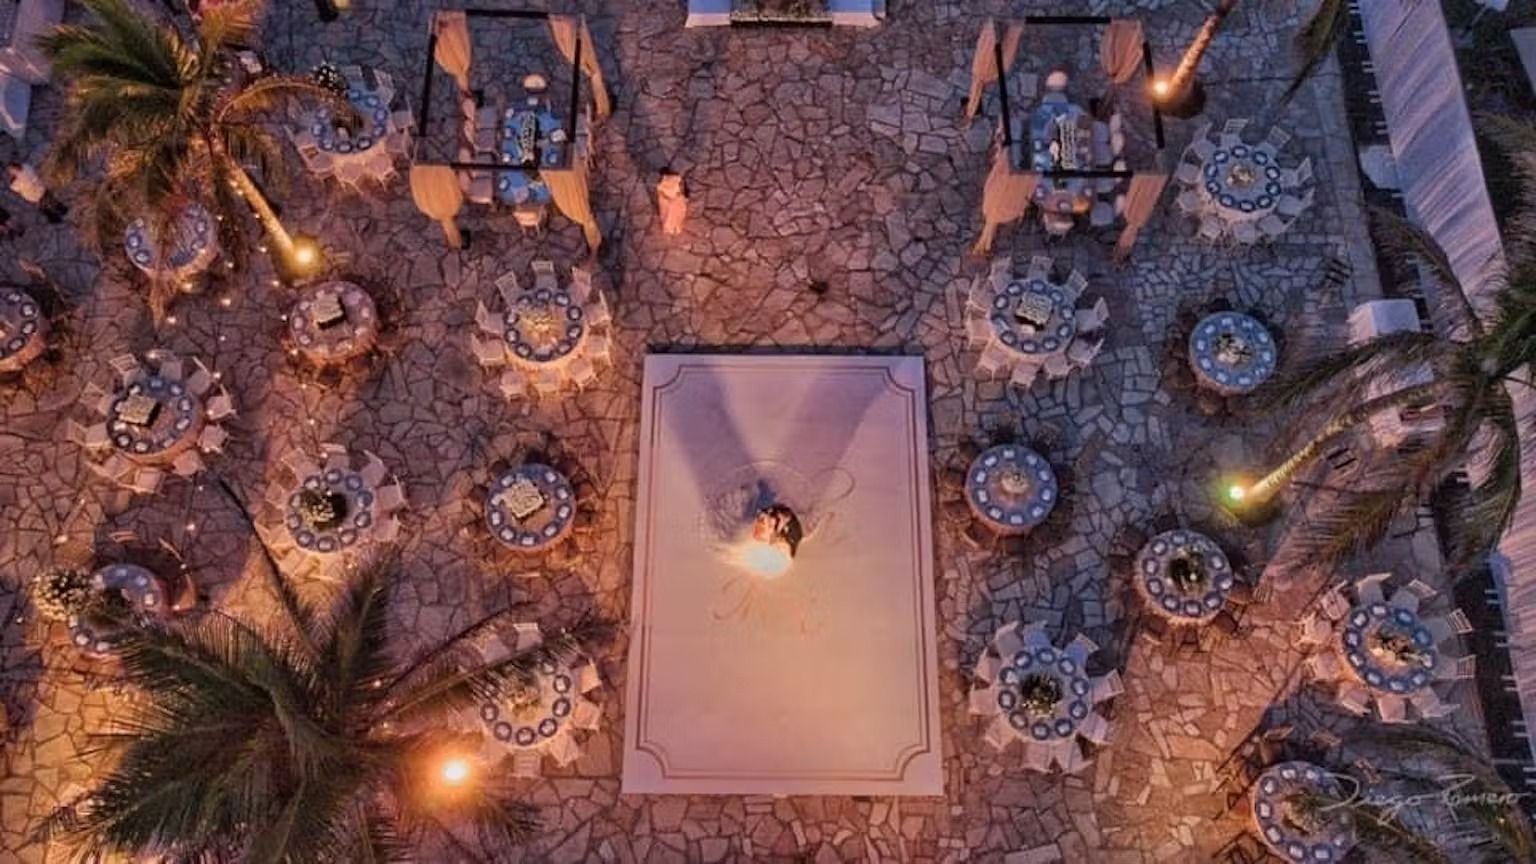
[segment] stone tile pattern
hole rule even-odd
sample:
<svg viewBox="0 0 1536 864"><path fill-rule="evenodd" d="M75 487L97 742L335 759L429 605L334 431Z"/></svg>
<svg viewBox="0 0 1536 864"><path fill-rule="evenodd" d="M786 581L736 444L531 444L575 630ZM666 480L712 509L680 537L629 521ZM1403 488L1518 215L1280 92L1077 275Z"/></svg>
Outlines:
<svg viewBox="0 0 1536 864"><path fill-rule="evenodd" d="M1337 80L1329 69L1283 110L1272 71L1297 22L1282 2L1237 12L1207 59L1211 119L1250 115L1258 104L1299 136L1291 146L1317 165L1319 199L1308 220L1273 247L1233 252L1200 245L1170 207L1148 227L1129 268L1108 266L1109 238L1080 233L1047 249L1036 225L1005 228L997 251L1023 261L1041 250L1086 273L1112 309L1110 344L1090 371L1019 394L975 377L961 337L965 286L988 262L970 256L996 96L972 127L959 126L979 6L1000 14L1000 2L893 2L889 24L872 32L682 30L682 6L660 0L586 3L618 109L595 136L594 202L608 238L595 269L615 308L616 360L595 387L568 399L506 403L467 353L475 300L493 297L495 276L547 256L568 267L586 255L578 230L560 218L543 238L524 238L507 217L467 212L472 245L456 253L412 206L403 176L381 192L348 195L302 175L280 199L290 227L320 235L340 271L375 289L388 320L381 356L338 382L310 380L287 362L281 313L291 301L260 264L225 275L157 332L144 312L137 275L115 254L104 263L20 202L6 202L28 229L17 254L42 262L72 304L59 357L0 398L0 696L11 720L0 764L0 857L26 862L62 860L27 837L33 820L82 788L97 764L76 757L128 696L109 687L111 667L87 668L25 606L18 587L41 568L164 538L180 549L213 603L240 613L272 609L271 573L229 498L211 476L169 483L158 497L133 499L93 478L62 431L86 382L106 379L111 355L161 346L207 361L233 390L241 413L213 469L253 508L280 473L285 451L330 440L378 452L408 486L396 611L404 638L441 637L510 599L533 598L547 624L593 609L627 621L641 356L652 346L921 351L929 364L934 460L948 461L961 439L996 424L1060 433L1050 456L1070 471L1070 530L1021 559L974 553L946 521L937 530L947 796L929 800L618 797L626 644L622 638L603 655L605 724L577 764L526 786L548 823L529 849L496 851L498 859L556 861L895 860L1198 861L1244 825L1210 790L1215 767L1275 700L1282 715L1334 723L1315 694L1297 691L1289 628L1307 584L1252 615L1253 629L1212 656L1174 660L1137 642L1126 653L1113 742L1081 777L1044 778L988 751L965 707L964 675L999 623L1023 617L1110 643L1125 606L1104 560L1114 536L1168 508L1195 522L1210 517L1202 486L1211 466L1255 465L1276 433L1264 420L1208 422L1161 382L1162 346L1179 307L1221 296L1263 308L1289 333L1293 354L1340 343L1347 307L1377 294ZM597 478L596 521L564 551L532 564L500 555L483 536L470 500L494 460L536 443L551 434ZM380 65L409 82L424 67L426 3L359 4L334 25L317 26L311 4L273 4L265 50L278 66L304 69L322 59ZM1170 64L1199 23L1198 4L1094 2L1095 8L1165 7L1145 20L1161 61ZM1040 28L1026 36L1025 70L1095 62L1093 35ZM693 205L682 237L662 237L650 193L662 166L686 172ZM60 97L39 89L25 152L40 152ZM1222 540L1260 560L1284 535L1225 533ZM1321 263L1331 255L1354 264L1354 280L1324 287ZM1171 147L1183 147L1194 125L1171 122Z"/></svg>

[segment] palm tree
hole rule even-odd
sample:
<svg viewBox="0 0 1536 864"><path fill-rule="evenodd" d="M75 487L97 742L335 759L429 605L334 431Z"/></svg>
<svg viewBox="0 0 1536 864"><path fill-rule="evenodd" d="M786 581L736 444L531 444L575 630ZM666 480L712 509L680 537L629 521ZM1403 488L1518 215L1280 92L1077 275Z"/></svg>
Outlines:
<svg viewBox="0 0 1536 864"><path fill-rule="evenodd" d="M1204 55L1227 18L1237 5L1237 0L1220 0L1185 50L1175 71L1170 77L1153 81L1153 94L1159 104L1176 116L1193 115L1203 107L1203 96L1198 95L1197 72ZM1295 40L1299 55L1299 66L1282 97L1282 102L1289 101L1331 53L1347 22L1348 8L1346 0L1320 0L1319 5L1298 32Z"/></svg>
<svg viewBox="0 0 1536 864"><path fill-rule="evenodd" d="M526 840L537 827L532 805L514 800L493 772L453 786L439 781L448 755L466 752L469 743L436 730L484 697L525 681L539 663L567 657L608 633L608 624L588 618L535 647L489 663L472 646L515 613L510 608L488 616L436 646L401 660L391 649L387 620L389 564L364 567L324 618L287 596L276 625L249 623L214 612L175 628L130 628L116 648L126 679L147 697L133 704L104 744L121 755L116 768L81 798L58 810L39 830L39 837L62 836L104 853L166 853L176 860L242 860L256 862L363 862L398 860L422 842L451 850L456 860L476 860L473 844L503 849Z"/></svg>
<svg viewBox="0 0 1536 864"><path fill-rule="evenodd" d="M104 249L128 221L146 215L160 227L168 226L189 196L201 197L219 219L225 251L238 255L246 209L253 209L284 264L293 265L296 244L245 169L253 167L269 179L280 165L280 142L257 121L287 100L304 97L336 104L337 96L305 77L273 75L242 83L230 57L229 46L252 35L255 4L221 4L205 12L192 38L136 9L125 0L83 0L95 19L91 24L59 26L38 41L58 80L65 85L67 106L46 166L55 181L65 184L100 167L103 176L90 192L97 244ZM151 297L159 312L167 298Z"/></svg>
<svg viewBox="0 0 1536 864"><path fill-rule="evenodd" d="M1275 383L1264 401L1318 427L1317 431L1267 475L1248 486L1232 488L1230 505L1239 512L1262 509L1334 441L1365 426L1374 417L1409 406L1430 405L1443 414L1443 423L1419 450L1374 460L1366 489L1338 490L1343 501L1308 528L1307 549L1319 562L1335 562L1378 541L1403 503L1423 499L1453 472L1472 465L1472 486L1446 517L1452 569L1469 567L1494 546L1509 525L1520 497L1521 426L1531 435L1528 418L1518 417L1507 385L1531 386L1522 375L1536 352L1536 246L1515 242L1494 281L1495 291L1484 312L1475 309L1443 251L1426 232L1400 218L1379 212L1375 217L1381 239L1398 257L1422 262L1434 275L1440 295L1436 333L1396 333L1313 360ZM1536 225L1536 153L1535 149L1516 157L1522 181L1522 213L1512 237ZM1504 142L1536 141L1536 130L1509 121L1498 125ZM1432 377L1403 384L1405 370L1428 369ZM1380 393L1361 400L1360 393Z"/></svg>
<svg viewBox="0 0 1536 864"><path fill-rule="evenodd" d="M1536 863L1536 839L1529 817L1519 803L1520 799L1479 751L1455 735L1421 724L1364 727L1345 737L1342 747L1351 752L1365 754L1375 764L1377 777L1370 795L1343 803L1355 811L1355 823L1361 844L1386 854L1392 860L1410 860L1448 864L1454 860ZM1458 817L1470 817L1446 828L1446 836L1430 836L1401 818L1424 801L1451 804ZM1449 851L1440 844L1451 834L1458 847ZM1405 802L1404 810L1389 805L1394 802Z"/></svg>

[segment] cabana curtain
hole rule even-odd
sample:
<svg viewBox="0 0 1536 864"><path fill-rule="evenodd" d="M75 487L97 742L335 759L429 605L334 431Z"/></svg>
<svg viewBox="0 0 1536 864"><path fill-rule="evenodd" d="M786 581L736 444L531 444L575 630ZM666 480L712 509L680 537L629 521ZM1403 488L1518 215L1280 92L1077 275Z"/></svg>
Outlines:
<svg viewBox="0 0 1536 864"><path fill-rule="evenodd" d="M1104 71L1114 83L1123 84L1132 78L1143 61L1144 39L1142 23L1137 19L1114 19L1107 26L1100 41L1100 59Z"/></svg>
<svg viewBox="0 0 1536 864"><path fill-rule="evenodd" d="M594 103L599 117L607 117L611 111L611 105L605 82L594 44L584 16L578 19L567 16L552 16L548 19L552 38L565 59L573 64L576 60L576 43L578 27L582 46L581 69L587 74L593 93Z"/></svg>
<svg viewBox="0 0 1536 864"><path fill-rule="evenodd" d="M1010 170L1006 154L1000 150L995 157L985 185L982 207L984 225L981 235L972 250L979 255L990 252L997 229L1000 225L1018 220L1024 216L1028 209L1038 181L1037 175L1030 172L1015 173Z"/></svg>
<svg viewBox="0 0 1536 864"><path fill-rule="evenodd" d="M550 191L553 202L563 215L582 226L590 252L595 255L602 240L600 229L591 207L585 155L573 160L570 169L554 170L541 170L540 176Z"/></svg>
<svg viewBox="0 0 1536 864"><path fill-rule="evenodd" d="M995 52L997 41L996 24L989 18L982 27L973 59L971 86L965 114L967 121L973 119L979 107L985 87L999 78ZM1008 24L1003 39L1003 73L1010 69L1017 56L1023 28L1019 23Z"/></svg>
<svg viewBox="0 0 1536 864"><path fill-rule="evenodd" d="M1113 256L1116 261L1123 261L1128 257L1140 231L1151 217L1168 179L1168 175L1157 173L1137 173L1131 179L1127 193L1124 213L1125 225L1115 245Z"/></svg>
<svg viewBox="0 0 1536 864"><path fill-rule="evenodd" d="M436 38L434 57L439 66L454 78L461 92L469 92L470 88L468 75L471 62L471 50L466 14L460 10L438 11L434 17L434 34Z"/></svg>
<svg viewBox="0 0 1536 864"><path fill-rule="evenodd" d="M450 248L462 248L462 236L455 222L456 215L462 205L463 195L454 170L446 165L411 165L409 177L413 200L420 211L440 223Z"/></svg>

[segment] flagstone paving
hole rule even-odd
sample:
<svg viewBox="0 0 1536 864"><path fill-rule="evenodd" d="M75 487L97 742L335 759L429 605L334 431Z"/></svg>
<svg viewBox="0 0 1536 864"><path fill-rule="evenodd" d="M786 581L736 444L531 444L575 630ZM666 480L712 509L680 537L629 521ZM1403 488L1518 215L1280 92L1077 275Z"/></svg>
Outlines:
<svg viewBox="0 0 1536 864"><path fill-rule="evenodd" d="M994 107L969 127L961 119L979 6L1002 13L1002 3L892 2L890 23L873 31L683 31L681 4L636 0L625 4L585 3L617 107L597 133L592 198L608 238L594 266L617 319L614 364L584 393L535 403L503 400L467 351L476 300L493 297L496 276L546 257L564 268L586 257L579 230L558 217L543 237L524 237L506 217L466 213L472 245L456 253L412 204L404 178L360 196L300 175L277 197L290 228L320 235L338 266L380 295L387 323L383 349L371 368L334 385L307 380L288 363L280 337L288 295L257 265L175 305L173 322L154 330L121 256L96 257L13 201L26 230L16 254L42 262L73 306L58 358L0 399L0 688L11 726L0 773L0 849L17 861L63 860L28 837L32 825L100 768L86 740L125 699L26 610L17 587L43 567L166 540L181 552L213 604L250 615L272 610L271 574L225 487L254 510L280 475L285 452L330 441L378 453L407 488L396 613L404 639L434 639L515 598L534 601L541 621L558 624L591 609L627 620L640 366L645 351L729 347L922 352L929 367L934 462L947 464L963 439L998 425L1052 440L1048 455L1066 471L1067 530L1018 557L977 552L937 513L946 796L942 799L620 797L618 770L627 641L602 651L604 726L572 767L526 783L528 797L545 808L545 830L527 850L496 850L497 859L555 861L811 860L1200 861L1245 826L1211 787L1216 766L1277 700L1280 714L1323 726L1343 723L1315 693L1297 691L1291 624L1321 576L1294 572L1296 587L1252 612L1248 630L1210 654L1178 657L1120 637L1126 602L1105 557L1122 531L1168 511L1193 524L1215 525L1204 490L1213 468L1260 464L1279 450L1282 424L1260 415L1209 421L1164 376L1165 343L1180 311L1218 297L1265 310L1297 356L1339 344L1348 307L1378 294L1336 78L1327 70L1289 106L1277 105L1295 9L1276 2L1235 15L1206 60L1210 118L1273 117L1298 135L1291 147L1316 165L1318 205L1295 231L1263 250L1210 249L1165 203L1125 268L1110 266L1107 239L1082 233L1048 246L1030 221L1002 229L996 255L1047 254L1084 271L1111 307L1110 343L1089 371L1021 394L977 377L963 338L964 291L989 262L971 255ZM965 709L966 670L999 625L1022 617L1115 646L1127 691L1116 703L1112 741L1077 778L1026 773L1017 751L993 753ZM156 496L130 498L91 474L63 432L86 382L109 380L108 357L159 346L207 361L237 397L231 442L196 481L173 480ZM585 465L600 491L594 522L560 555L520 566L486 545L468 501L492 463L550 435ZM303 69L323 59L377 65L412 83L424 69L427 6L358 3L336 23L319 27L309 3L280 4L268 14L265 51L277 66ZM1198 5L1145 1L1093 7L1161 9L1145 21L1161 62L1170 63L1199 23ZM685 172L693 202L683 236L661 236L650 191L662 166ZM1021 63L1031 71L1096 62L1093 38L1030 33ZM1262 563L1284 535L1219 528L1224 544ZM1350 263L1354 277L1338 285L1322 279L1328 258ZM1193 123L1171 122L1170 157L1192 135ZM39 126L46 127L58 94L37 92ZM1008 12L1047 11L1047 3L1016 3ZM46 137L36 127L24 144L34 153Z"/></svg>

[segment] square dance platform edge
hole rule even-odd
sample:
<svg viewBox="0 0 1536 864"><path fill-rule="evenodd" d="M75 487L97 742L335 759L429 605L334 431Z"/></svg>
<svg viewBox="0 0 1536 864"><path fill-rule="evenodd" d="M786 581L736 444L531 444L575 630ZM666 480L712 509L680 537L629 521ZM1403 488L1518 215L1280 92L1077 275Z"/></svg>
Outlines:
<svg viewBox="0 0 1536 864"><path fill-rule="evenodd" d="M924 365L921 357L727 355L655 355L645 358L630 653L628 670L622 791L628 793L876 795L937 796L943 793ZM751 571L747 554L753 516L770 503L791 507L805 534L788 568L774 577Z"/></svg>

